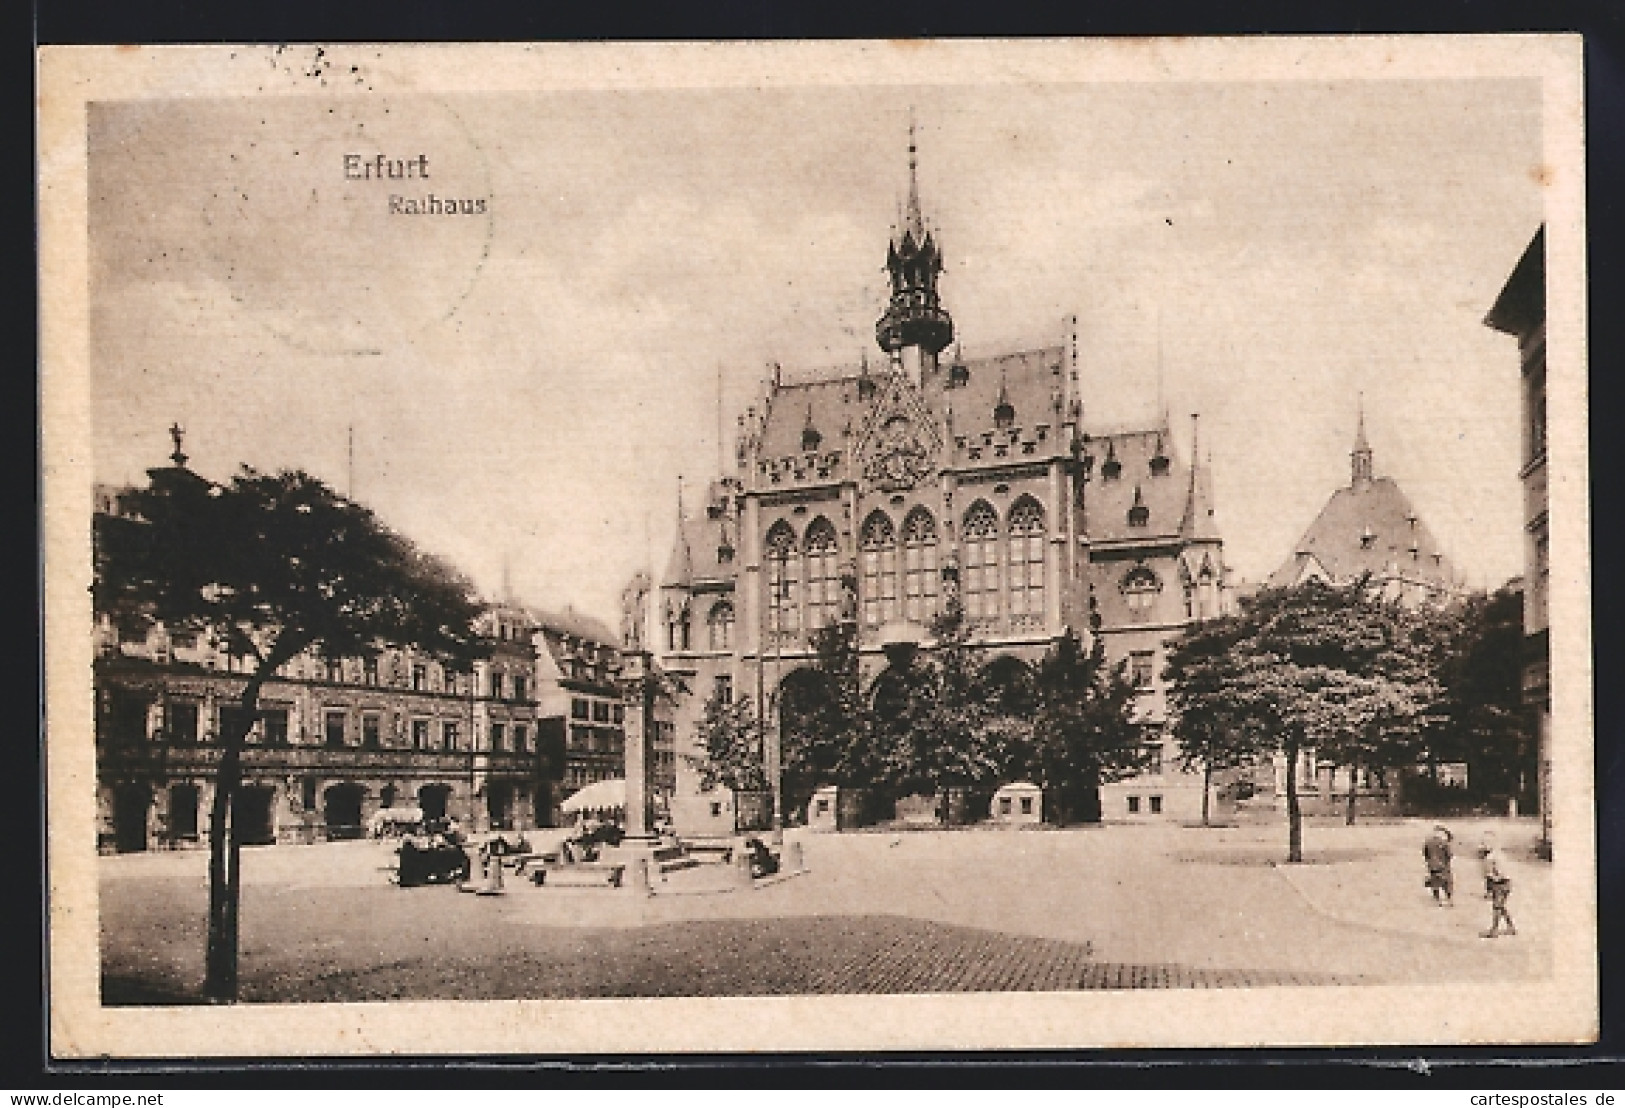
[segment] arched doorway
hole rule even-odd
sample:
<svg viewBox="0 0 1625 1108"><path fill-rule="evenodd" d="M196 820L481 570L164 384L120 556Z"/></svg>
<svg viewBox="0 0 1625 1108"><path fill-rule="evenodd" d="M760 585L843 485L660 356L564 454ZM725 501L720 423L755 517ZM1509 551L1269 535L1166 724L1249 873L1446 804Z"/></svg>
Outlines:
<svg viewBox="0 0 1625 1108"><path fill-rule="evenodd" d="M148 849L148 820L152 799L151 790L145 784L125 783L115 787L113 797L113 817L115 849L120 853L144 851Z"/></svg>
<svg viewBox="0 0 1625 1108"><path fill-rule="evenodd" d="M168 835L171 840L195 840L198 836L199 789L195 784L177 783L170 786L168 804Z"/></svg>
<svg viewBox="0 0 1625 1108"><path fill-rule="evenodd" d="M418 789L418 802L426 822L433 822L446 819L448 812L448 800L453 788L446 784L427 784Z"/></svg>
<svg viewBox="0 0 1625 1108"><path fill-rule="evenodd" d="M362 817L364 790L361 785L351 782L342 782L328 787L323 793L323 809L328 840L360 838L363 832Z"/></svg>
<svg viewBox="0 0 1625 1108"><path fill-rule="evenodd" d="M245 785L239 788L234 804L233 820L237 841L242 845L270 845L276 842L273 814L274 788L262 785Z"/></svg>

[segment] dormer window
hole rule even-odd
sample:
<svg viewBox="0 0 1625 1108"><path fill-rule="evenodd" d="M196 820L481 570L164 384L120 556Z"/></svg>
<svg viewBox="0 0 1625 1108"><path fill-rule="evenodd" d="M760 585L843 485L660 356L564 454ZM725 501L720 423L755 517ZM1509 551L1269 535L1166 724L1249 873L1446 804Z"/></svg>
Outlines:
<svg viewBox="0 0 1625 1108"><path fill-rule="evenodd" d="M731 564L734 558L735 550L731 544L724 542L717 547L717 558L719 563L724 565Z"/></svg>
<svg viewBox="0 0 1625 1108"><path fill-rule="evenodd" d="M994 420L996 428L1003 430L1010 428L1013 424L1015 417L1015 409L1001 393L1001 399L994 409Z"/></svg>
<svg viewBox="0 0 1625 1108"><path fill-rule="evenodd" d="M1170 459L1166 456L1162 437L1159 433L1156 442L1156 447L1153 455L1150 460L1149 465L1150 472L1153 477L1160 477L1168 475L1170 468Z"/></svg>
<svg viewBox="0 0 1625 1108"><path fill-rule="evenodd" d="M1110 480L1116 479L1120 476L1122 467L1115 454L1115 443L1109 442L1106 456L1101 466L1101 475L1103 479Z"/></svg>
<svg viewBox="0 0 1625 1108"><path fill-rule="evenodd" d="M1376 535L1368 525L1362 532L1360 539L1360 545L1362 549L1371 549L1374 545L1376 539Z"/></svg>
<svg viewBox="0 0 1625 1108"><path fill-rule="evenodd" d="M809 405L806 422L801 437L801 448L804 453L811 453L817 451L822 440L822 436L813 424L811 406Z"/></svg>
<svg viewBox="0 0 1625 1108"><path fill-rule="evenodd" d="M1149 510L1143 501L1141 489L1137 484L1135 491L1134 503L1127 512L1127 522L1131 527L1142 528L1148 525L1149 519Z"/></svg>

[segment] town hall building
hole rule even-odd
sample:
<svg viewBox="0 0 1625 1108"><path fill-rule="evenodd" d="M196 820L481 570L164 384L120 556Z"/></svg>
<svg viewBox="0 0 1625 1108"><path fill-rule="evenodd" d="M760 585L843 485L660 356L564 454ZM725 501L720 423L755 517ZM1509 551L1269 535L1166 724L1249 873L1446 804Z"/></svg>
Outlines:
<svg viewBox="0 0 1625 1108"><path fill-rule="evenodd" d="M1066 631L1103 637L1110 660L1124 662L1143 695L1138 711L1154 754L1149 772L1102 788L1103 815L1110 818L1186 818L1201 811L1202 775L1183 772L1162 729L1165 644L1187 624L1226 610L1226 573L1206 466L1177 456L1167 415L1143 427L1099 429L1086 426L1075 330L1059 343L967 354L938 285L944 267L938 236L922 215L911 136L907 203L885 251L890 297L875 327L879 357L849 365L773 371L761 401L739 417L733 470L712 480L692 513L680 503L677 541L660 588L659 664L691 690L675 715L679 756L673 814L681 834L724 834L733 830L733 796L698 791L697 724L710 695L747 696L768 709L771 734L781 690L814 661L813 634L835 620L856 623L863 678L873 689L897 648L930 644L932 621L956 595L975 643L991 658L1032 666Z"/></svg>

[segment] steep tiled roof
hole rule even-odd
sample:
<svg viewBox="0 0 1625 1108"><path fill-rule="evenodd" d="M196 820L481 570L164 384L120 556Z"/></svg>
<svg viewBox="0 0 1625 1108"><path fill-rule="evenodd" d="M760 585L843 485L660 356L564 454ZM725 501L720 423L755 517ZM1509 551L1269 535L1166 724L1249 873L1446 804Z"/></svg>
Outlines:
<svg viewBox="0 0 1625 1108"><path fill-rule="evenodd" d="M1186 512L1190 481L1188 467L1176 457L1168 434L1155 430L1091 434L1086 450L1093 459L1092 471L1085 492L1085 532L1093 542L1104 542L1180 536ZM1151 464L1159 449L1159 439L1163 458L1167 460L1166 472L1154 473ZM1137 503L1146 510L1143 526L1130 522L1130 513ZM1116 478L1109 475L1113 461L1119 467Z"/></svg>
<svg viewBox="0 0 1625 1108"><path fill-rule="evenodd" d="M1294 548L1293 553L1267 581L1272 588L1297 584L1312 559L1336 582L1348 582L1367 572L1378 578L1396 574L1449 586L1455 582L1455 569L1394 479L1375 477L1337 490Z"/></svg>
<svg viewBox="0 0 1625 1108"><path fill-rule="evenodd" d="M957 376L950 371L956 360L953 351L943 351L938 369L922 383L920 394L926 408L940 419L951 406L956 434L991 429L1001 392L1014 410L1014 425L1028 427L1041 423L1055 426L1060 422L1054 401L1063 389L1065 347L1055 346L959 360L964 372ZM848 427L853 436L860 434L872 405L884 395L886 375L892 372L884 358L869 362L866 371L876 387L870 399L861 397L860 381L866 370L861 364L832 367L810 373L807 379L778 384L761 437L760 454L767 459L803 453L803 435L809 424L820 434L819 452L843 450Z"/></svg>

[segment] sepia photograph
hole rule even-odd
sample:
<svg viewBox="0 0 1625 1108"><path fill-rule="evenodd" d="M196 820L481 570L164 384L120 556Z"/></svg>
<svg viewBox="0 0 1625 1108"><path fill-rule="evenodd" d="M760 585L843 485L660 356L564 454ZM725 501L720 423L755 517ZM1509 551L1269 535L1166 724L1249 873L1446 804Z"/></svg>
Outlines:
<svg viewBox="0 0 1625 1108"><path fill-rule="evenodd" d="M1419 39L48 48L40 55L51 1051L70 1056L1590 1042L1597 1036L1579 38L1487 36Z"/></svg>

